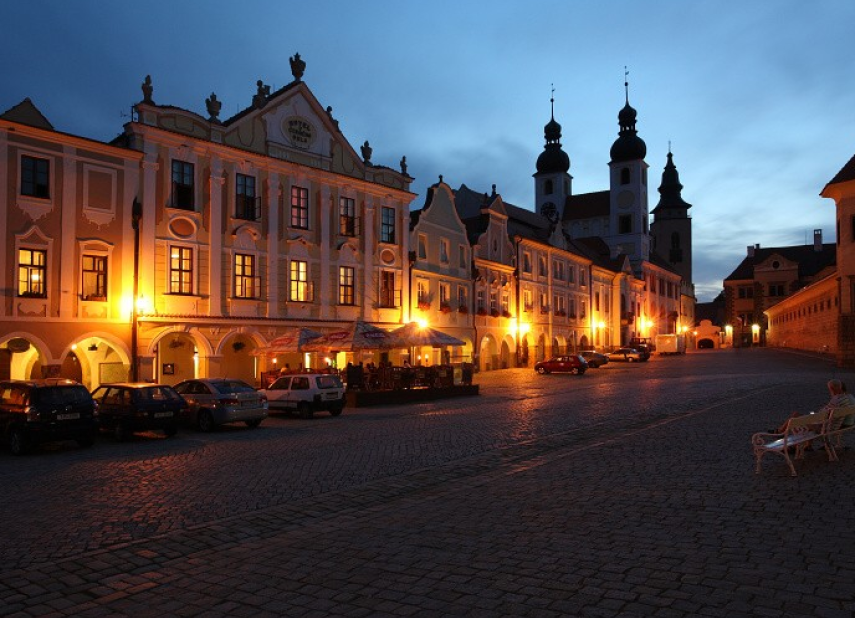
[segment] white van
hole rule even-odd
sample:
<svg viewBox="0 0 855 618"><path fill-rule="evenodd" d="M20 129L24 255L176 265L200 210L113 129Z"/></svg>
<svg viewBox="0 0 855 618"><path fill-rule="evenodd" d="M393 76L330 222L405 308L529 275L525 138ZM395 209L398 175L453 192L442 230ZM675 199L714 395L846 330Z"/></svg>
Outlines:
<svg viewBox="0 0 855 618"><path fill-rule="evenodd" d="M261 390L267 396L269 412L288 412L297 411L302 418L311 418L316 411L329 411L332 416L337 416L341 414L345 405L345 388L339 376L335 374L318 374L307 373L282 375L278 378L266 389Z"/></svg>

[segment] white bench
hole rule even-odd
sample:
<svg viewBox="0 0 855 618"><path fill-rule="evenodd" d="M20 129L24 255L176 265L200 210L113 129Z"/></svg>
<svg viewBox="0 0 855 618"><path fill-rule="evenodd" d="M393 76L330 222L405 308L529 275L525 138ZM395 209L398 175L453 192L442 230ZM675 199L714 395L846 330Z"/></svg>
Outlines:
<svg viewBox="0 0 855 618"><path fill-rule="evenodd" d="M775 453L784 457L792 476L798 476L792 461L803 459L806 448L815 441L820 441L830 461L838 461L837 449L841 448L843 434L855 428L855 424L843 426L846 417L855 414L855 406L845 406L815 414L808 414L794 417L789 420L783 433L755 433L751 440L756 462L755 473L760 473L762 458L767 453Z"/></svg>

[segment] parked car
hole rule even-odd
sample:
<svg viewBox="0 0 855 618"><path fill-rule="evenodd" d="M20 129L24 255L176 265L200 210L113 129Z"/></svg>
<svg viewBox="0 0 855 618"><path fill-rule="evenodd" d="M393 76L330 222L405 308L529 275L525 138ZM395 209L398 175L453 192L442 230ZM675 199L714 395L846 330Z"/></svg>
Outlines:
<svg viewBox="0 0 855 618"><path fill-rule="evenodd" d="M8 442L13 455L23 455L34 445L47 442L74 440L82 447L91 447L97 426L95 416L96 405L91 395L84 386L71 380L59 379L0 381L0 431Z"/></svg>
<svg viewBox="0 0 855 618"><path fill-rule="evenodd" d="M580 355L587 361L589 368L597 368L609 362L609 358L604 354L591 350L580 351Z"/></svg>
<svg viewBox="0 0 855 618"><path fill-rule="evenodd" d="M270 411L297 411L302 418L311 418L316 411L327 410L333 417L341 414L345 405L345 391L344 386L339 376L334 374L295 374L282 376L277 379L264 391L267 397Z"/></svg>
<svg viewBox="0 0 855 618"><path fill-rule="evenodd" d="M625 348L620 348L608 353L607 355L610 361L633 362L640 362L647 361L649 357L649 352L642 352L633 348Z"/></svg>
<svg viewBox="0 0 855 618"><path fill-rule="evenodd" d="M257 427L268 415L268 406L266 396L242 380L225 378L188 379L175 385L175 388L187 402L188 406L181 416L184 421L197 427L202 431L208 432L223 424L242 422L251 428Z"/></svg>
<svg viewBox="0 0 855 618"><path fill-rule="evenodd" d="M547 374L555 372L570 372L580 375L584 374L588 367L587 361L580 355L576 354L559 356L535 363L534 370L540 374Z"/></svg>
<svg viewBox="0 0 855 618"><path fill-rule="evenodd" d="M111 430L118 441L126 441L134 432L152 430L162 430L167 437L176 435L181 411L187 407L187 403L171 386L146 383L117 383L101 385L93 391L92 395L98 405L97 417L102 430Z"/></svg>

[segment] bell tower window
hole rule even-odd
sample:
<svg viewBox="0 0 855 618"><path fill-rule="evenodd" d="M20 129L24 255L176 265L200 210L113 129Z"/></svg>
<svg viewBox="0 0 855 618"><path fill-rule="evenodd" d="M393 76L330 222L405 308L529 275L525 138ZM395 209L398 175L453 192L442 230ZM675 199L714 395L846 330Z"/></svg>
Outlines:
<svg viewBox="0 0 855 618"><path fill-rule="evenodd" d="M544 194L549 195L553 194L554 189L553 185L553 181L550 179L548 179L544 181Z"/></svg>
<svg viewBox="0 0 855 618"><path fill-rule="evenodd" d="M621 185L626 185L630 184L631 176L630 169L626 167L621 169L620 176L620 181Z"/></svg>

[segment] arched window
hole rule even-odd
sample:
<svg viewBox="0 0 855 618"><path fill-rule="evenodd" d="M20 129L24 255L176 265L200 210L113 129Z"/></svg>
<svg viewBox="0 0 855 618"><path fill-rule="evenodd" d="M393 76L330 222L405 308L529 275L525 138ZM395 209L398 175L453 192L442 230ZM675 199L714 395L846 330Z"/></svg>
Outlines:
<svg viewBox="0 0 855 618"><path fill-rule="evenodd" d="M544 194L549 195L553 194L553 181L549 179L548 179L544 181Z"/></svg>
<svg viewBox="0 0 855 618"><path fill-rule="evenodd" d="M671 248L674 249L679 249L680 247L680 238L678 233L674 231L671 235Z"/></svg>
<svg viewBox="0 0 855 618"><path fill-rule="evenodd" d="M621 169L621 174L620 179L621 185L625 185L630 184L630 169L625 167Z"/></svg>

